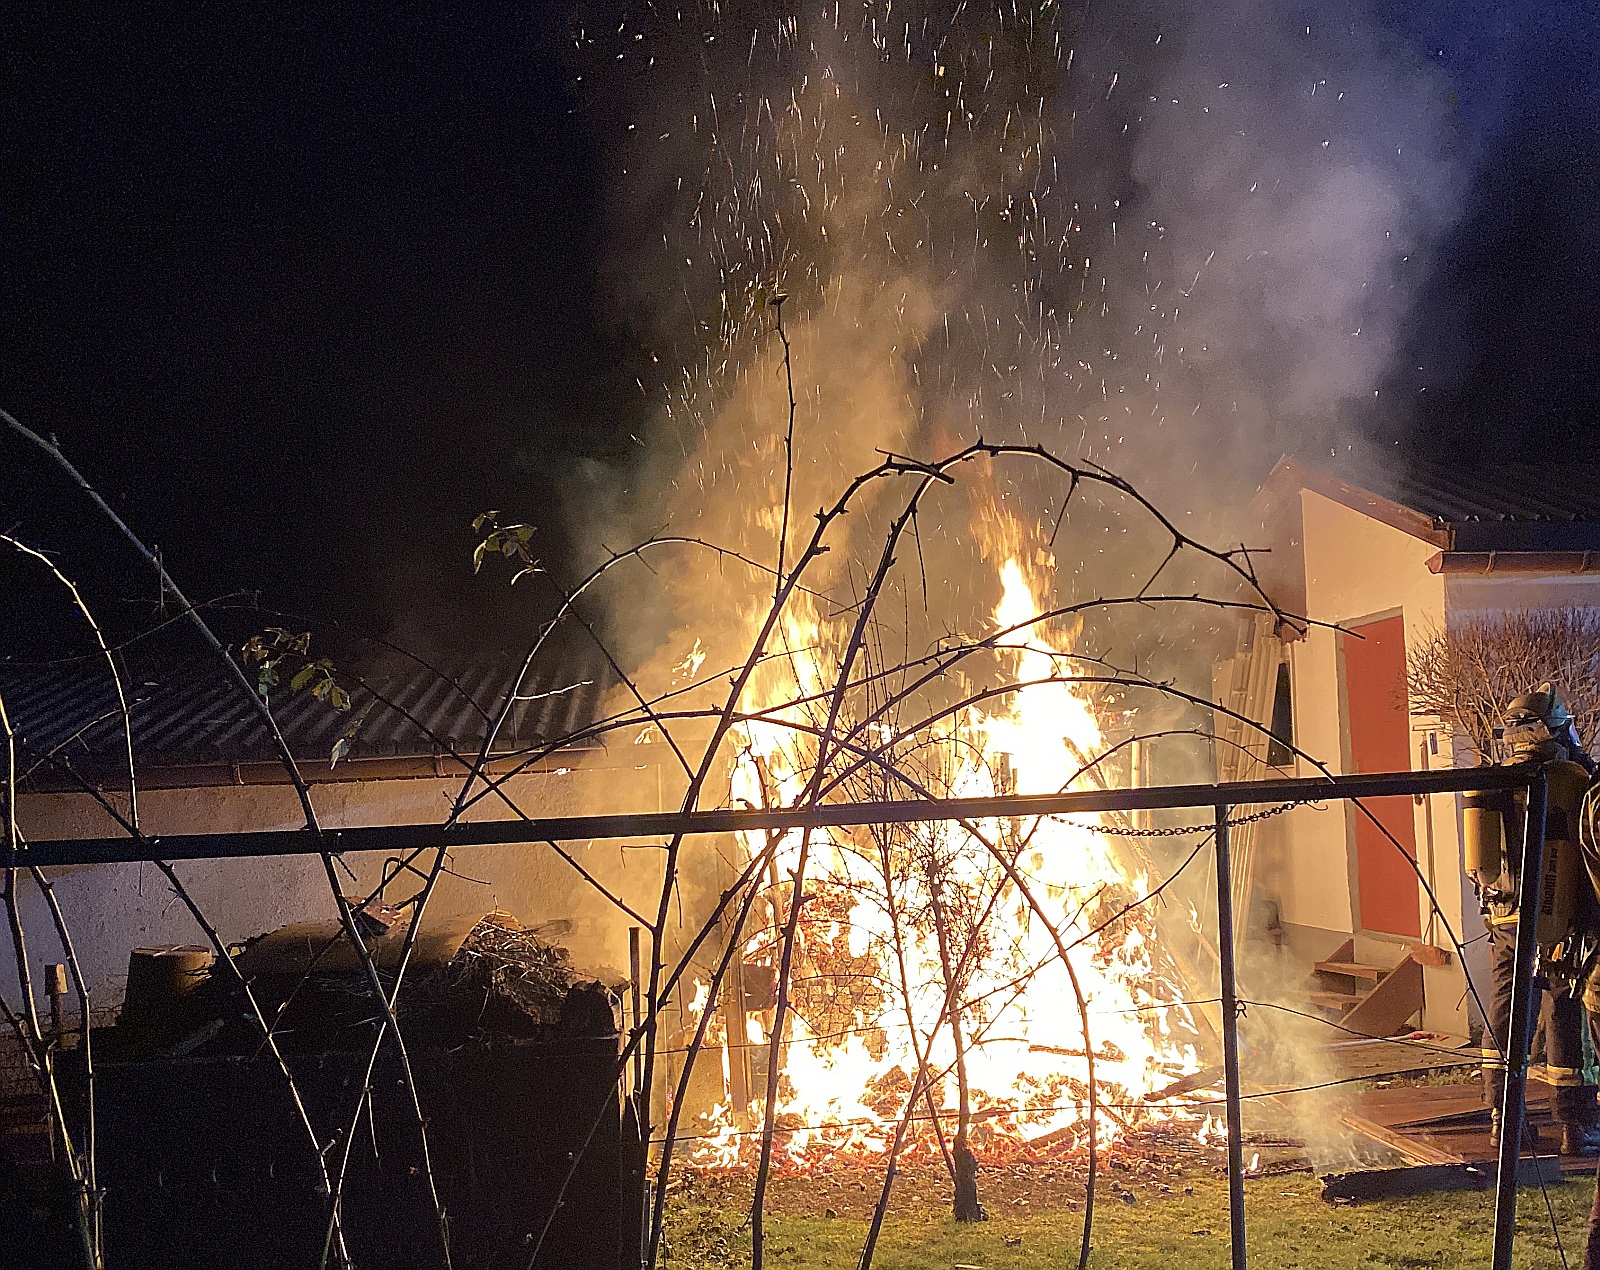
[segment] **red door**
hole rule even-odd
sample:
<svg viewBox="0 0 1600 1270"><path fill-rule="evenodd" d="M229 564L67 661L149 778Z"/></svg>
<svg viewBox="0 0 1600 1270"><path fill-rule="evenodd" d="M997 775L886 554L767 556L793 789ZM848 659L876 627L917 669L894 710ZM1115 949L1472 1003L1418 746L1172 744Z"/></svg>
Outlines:
<svg viewBox="0 0 1600 1270"><path fill-rule="evenodd" d="M1339 636L1344 660L1346 711L1352 772L1410 771L1411 764L1403 618L1398 616L1365 624ZM1419 890L1415 870L1373 820L1352 804L1349 814L1355 817L1359 926L1365 930L1412 937L1420 937ZM1363 804L1414 861L1416 852L1412 799L1405 795L1363 800Z"/></svg>

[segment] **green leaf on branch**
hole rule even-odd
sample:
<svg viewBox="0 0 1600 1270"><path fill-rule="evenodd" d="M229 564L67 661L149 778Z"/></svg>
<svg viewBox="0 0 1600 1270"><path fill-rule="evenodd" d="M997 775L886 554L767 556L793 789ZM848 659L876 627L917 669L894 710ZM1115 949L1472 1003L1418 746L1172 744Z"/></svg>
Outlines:
<svg viewBox="0 0 1600 1270"><path fill-rule="evenodd" d="M367 715L363 714L352 721L336 741L331 751L330 768L336 766L337 762L348 755L352 747L354 740L365 721Z"/></svg>
<svg viewBox="0 0 1600 1270"><path fill-rule="evenodd" d="M525 567L515 576L519 577L525 572L537 569L538 562L532 556L529 545L536 531L534 527L525 523L499 524L497 510L480 513L472 522L475 530L484 534L473 550L473 573L478 573L489 556L520 560Z"/></svg>
<svg viewBox="0 0 1600 1270"><path fill-rule="evenodd" d="M338 681L338 672L329 657L310 658L311 637L309 632L294 633L278 627L271 627L250 638L241 646L241 657L245 664L257 666L256 689L264 700L286 679L291 693L309 692L313 698L326 702L336 710L348 711L352 703L351 691Z"/></svg>

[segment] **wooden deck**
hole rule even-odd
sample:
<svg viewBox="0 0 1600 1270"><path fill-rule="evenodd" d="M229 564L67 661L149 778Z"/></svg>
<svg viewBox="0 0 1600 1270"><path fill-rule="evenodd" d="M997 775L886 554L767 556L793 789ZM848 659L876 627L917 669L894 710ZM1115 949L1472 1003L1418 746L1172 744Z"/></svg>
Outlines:
<svg viewBox="0 0 1600 1270"><path fill-rule="evenodd" d="M1393 1087L1363 1091L1357 1098L1356 1110L1344 1118L1350 1127L1398 1151L1416 1164L1494 1163L1498 1153L1489 1142L1489 1112L1483 1105L1479 1087L1475 1085ZM1541 1132L1537 1154L1543 1158L1553 1155L1560 1139L1551 1110L1552 1090L1543 1081L1529 1080L1527 1093L1530 1124ZM1560 1157L1562 1174L1595 1173L1596 1165L1594 1158ZM1524 1150L1524 1158L1535 1158L1534 1150Z"/></svg>

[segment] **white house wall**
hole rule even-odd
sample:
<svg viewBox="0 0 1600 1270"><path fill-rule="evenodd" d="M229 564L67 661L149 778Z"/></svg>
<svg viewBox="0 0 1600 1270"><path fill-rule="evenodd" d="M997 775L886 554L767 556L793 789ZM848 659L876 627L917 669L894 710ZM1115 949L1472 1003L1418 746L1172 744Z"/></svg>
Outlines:
<svg viewBox="0 0 1600 1270"><path fill-rule="evenodd" d="M452 852L453 874L443 877L428 912L436 917L476 914L498 906L530 925L565 920L572 928L558 937L582 968L619 975L627 968L627 918L602 899L545 844L467 847ZM154 865L106 865L49 871L98 1007L120 1003L131 947L206 943L202 933ZM289 922L336 918L326 874L316 857L183 862L175 867L224 940L237 941ZM151 834L293 829L304 823L293 789L280 783L145 791L140 798L143 827ZM661 810L657 767L624 766L612 761L576 769L527 773L507 782L508 793L529 815ZM314 786L314 805L329 828L439 822L445 817L461 780L431 777L331 783ZM607 843L564 845L606 886L639 911L654 913L660 849ZM85 794L28 794L19 799L19 821L30 839L119 836L117 825ZM63 960L42 895L24 879L23 910L36 982L41 963ZM354 853L344 858L354 876L343 875L345 894L363 895L377 886L384 861L382 853ZM467 820L507 819L512 813L494 798L468 811ZM0 982L16 983L10 941L0 941ZM418 879L404 877L393 883L389 898L404 898L417 889Z"/></svg>
<svg viewBox="0 0 1600 1270"><path fill-rule="evenodd" d="M1600 608L1600 576L1592 574L1557 575L1552 576L1451 574L1446 579L1447 606L1452 620L1459 615L1481 612L1568 607Z"/></svg>
<svg viewBox="0 0 1600 1270"><path fill-rule="evenodd" d="M1317 622L1349 625L1398 613L1403 616L1408 645L1421 630L1443 621L1446 600L1444 579L1429 572L1427 562L1439 549L1310 490L1301 492L1307 616ZM1354 808L1332 802L1295 809L1276 843L1283 856L1272 869L1283 921L1317 951L1356 929L1351 842ZM1306 638L1291 645L1296 740L1299 747L1337 774L1346 771L1341 671L1336 631L1313 625ZM1434 808L1417 807L1418 858L1452 924L1460 929L1463 901L1453 798ZM1427 972L1428 1026L1463 1031L1466 1022L1455 1006L1460 994L1459 968ZM1414 767L1422 767L1427 730L1413 728ZM1399 949L1363 951L1386 965L1398 959ZM1299 774L1312 775L1319 769L1301 759ZM1430 913L1424 896L1422 920L1427 933ZM1436 765L1449 766L1447 753Z"/></svg>

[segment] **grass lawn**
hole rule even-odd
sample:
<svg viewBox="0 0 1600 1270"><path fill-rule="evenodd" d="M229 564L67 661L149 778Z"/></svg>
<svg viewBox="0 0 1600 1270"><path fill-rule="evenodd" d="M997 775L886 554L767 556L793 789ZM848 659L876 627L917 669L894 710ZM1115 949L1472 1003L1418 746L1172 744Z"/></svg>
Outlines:
<svg viewBox="0 0 1600 1270"><path fill-rule="evenodd" d="M1493 1194L1468 1192L1356 1205L1330 1206L1319 1198L1320 1183L1307 1172L1256 1177L1246 1183L1250 1263L1255 1267L1404 1268L1487 1266L1492 1242ZM1096 1212L1092 1266L1208 1270L1229 1266L1226 1180L1209 1174L1189 1177L1168 1190L1110 1180ZM1023 1268L1074 1266L1082 1215L1059 1205L1023 1216L1018 1209L995 1213L988 1223L961 1226L945 1216L949 1208L927 1204L921 1216L898 1204L886 1224L874 1264L880 1270L950 1270L954 1267ZM856 1267L868 1225L855 1210L831 1218L806 1211L804 1183L766 1221L768 1264L790 1270ZM749 1265L749 1235L733 1195L690 1190L671 1207L666 1264L679 1267L730 1267ZM1562 1265L1540 1191L1526 1188L1520 1195L1516 1266L1558 1269ZM1548 1188L1568 1262L1576 1270L1595 1185L1588 1176ZM818 1180L816 1202L825 1200L829 1183Z"/></svg>

